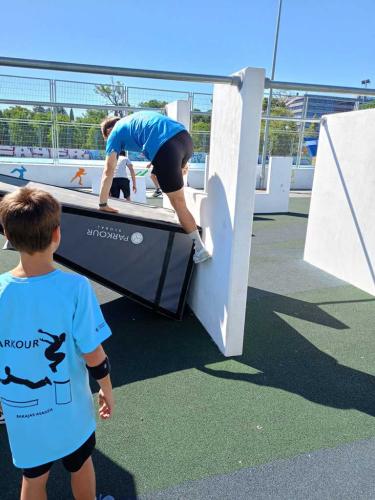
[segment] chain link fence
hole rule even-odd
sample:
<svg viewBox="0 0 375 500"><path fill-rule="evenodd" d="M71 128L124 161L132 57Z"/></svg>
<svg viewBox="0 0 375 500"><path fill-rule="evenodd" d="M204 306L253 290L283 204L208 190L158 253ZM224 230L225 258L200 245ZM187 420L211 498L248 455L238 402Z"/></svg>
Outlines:
<svg viewBox="0 0 375 500"><path fill-rule="evenodd" d="M57 161L73 158L103 159L105 146L100 131L100 121L109 114L124 116L139 109L155 109L163 112L166 104L176 100L189 100L191 108L191 131L195 150L200 158L209 153L212 103L212 95L208 93L129 87L123 82L112 79L109 83L95 83L0 75L0 159L38 158L44 161ZM296 166L312 165L315 159L306 143L316 143L319 135L320 118L324 114L355 110L363 104L363 98L302 94L273 90L271 112L266 116L268 94L264 95L258 162L265 164L270 156L293 156ZM267 143L263 149L266 122L268 122Z"/></svg>

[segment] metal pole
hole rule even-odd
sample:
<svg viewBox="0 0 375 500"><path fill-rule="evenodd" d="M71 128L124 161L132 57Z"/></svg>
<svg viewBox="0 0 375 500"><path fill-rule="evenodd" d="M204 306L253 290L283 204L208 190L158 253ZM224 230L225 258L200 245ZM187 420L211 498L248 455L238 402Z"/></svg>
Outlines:
<svg viewBox="0 0 375 500"><path fill-rule="evenodd" d="M146 78L155 79L176 80L207 83L220 83L241 86L242 81L240 76L227 76L200 74L151 70L105 66L73 63L15 58L0 57L0 66L20 67L27 68L60 71L99 74L104 74L114 76L124 76Z"/></svg>
<svg viewBox="0 0 375 500"><path fill-rule="evenodd" d="M303 141L305 130L305 125L308 107L308 101L309 97L305 94L304 103L302 114L302 120L300 130L298 148L297 152L296 165L297 168L300 167L301 157L302 155Z"/></svg>
<svg viewBox="0 0 375 500"><path fill-rule="evenodd" d="M321 84L313 84L293 82L274 81L274 80L267 78L265 80L265 89L271 89L294 90L299 91L303 90L309 93L314 92L334 93L343 94L351 94L355 95L359 93L360 95L364 95L375 96L375 88L369 88L347 87L329 85Z"/></svg>
<svg viewBox="0 0 375 500"><path fill-rule="evenodd" d="M51 121L52 119L51 128L52 158L55 165L58 163L58 138L57 117L56 106L51 105ZM54 80L50 80L50 98L51 104L56 103L56 89Z"/></svg>
<svg viewBox="0 0 375 500"><path fill-rule="evenodd" d="M265 174L266 166L267 148L269 136L269 129L270 123L269 119L272 103L272 87L270 90L267 105L266 116L266 120L263 138L262 162L261 177L260 188L263 189L265 188ZM282 0L279 0L279 5L275 38L273 56L271 75L271 80L273 80L275 72L278 43L280 22L282 6Z"/></svg>

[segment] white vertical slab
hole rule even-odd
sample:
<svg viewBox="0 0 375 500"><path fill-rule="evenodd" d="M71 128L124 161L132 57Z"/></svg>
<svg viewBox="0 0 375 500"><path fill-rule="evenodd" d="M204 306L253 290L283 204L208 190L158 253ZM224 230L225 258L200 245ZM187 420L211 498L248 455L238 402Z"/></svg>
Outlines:
<svg viewBox="0 0 375 500"><path fill-rule="evenodd" d="M264 191L260 191L256 192L254 213L284 213L288 212L289 204L289 196L291 181L291 177L293 157L271 157L268 169L267 170L267 189Z"/></svg>
<svg viewBox="0 0 375 500"><path fill-rule="evenodd" d="M177 100L166 105L167 115L171 118L183 124L188 131L190 130L190 102L183 100Z"/></svg>
<svg viewBox="0 0 375 500"><path fill-rule="evenodd" d="M304 258L308 262L337 277L375 296L375 170L374 166L375 150L374 132L375 128L375 109L325 116L320 131L318 151L316 163Z"/></svg>
<svg viewBox="0 0 375 500"><path fill-rule="evenodd" d="M247 68L239 72L243 79L241 91L235 86L216 84L214 90L210 154L207 195L187 189L186 195L188 204L203 229L203 238L208 248L214 254L210 261L197 265L189 299L189 304L197 317L226 357L242 354L247 292L252 223L255 192L256 171L259 143L260 123L265 74L263 69Z"/></svg>

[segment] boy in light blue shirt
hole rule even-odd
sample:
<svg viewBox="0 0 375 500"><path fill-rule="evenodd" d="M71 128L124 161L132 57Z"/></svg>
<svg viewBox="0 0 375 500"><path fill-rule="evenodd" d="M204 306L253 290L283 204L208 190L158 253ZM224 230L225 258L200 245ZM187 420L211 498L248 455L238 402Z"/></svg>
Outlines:
<svg viewBox="0 0 375 500"><path fill-rule="evenodd" d="M51 195L41 190L22 188L3 198L0 203L0 221L6 237L20 253L20 261L16 268L0 276L0 399L4 412L14 465L23 469L21 500L31 500L46 498L46 485L50 469L56 460L62 459L64 466L72 475L72 490L75 498L95 498L95 474L91 457L95 444L95 413L89 382L89 374L99 382L99 416L104 420L111 416L114 404L109 369L109 362L101 345L111 334L88 280L80 275L67 273L54 268L53 255L60 243L60 205Z"/></svg>

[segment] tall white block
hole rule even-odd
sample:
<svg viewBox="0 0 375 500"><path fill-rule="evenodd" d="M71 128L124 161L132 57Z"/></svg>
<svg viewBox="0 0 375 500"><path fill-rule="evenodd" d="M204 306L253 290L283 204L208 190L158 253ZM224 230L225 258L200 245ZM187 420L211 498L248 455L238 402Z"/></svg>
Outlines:
<svg viewBox="0 0 375 500"><path fill-rule="evenodd" d="M183 124L188 131L190 130L190 102L183 100L178 100L170 103L166 105L166 110L169 117Z"/></svg>
<svg viewBox="0 0 375 500"><path fill-rule="evenodd" d="M190 293L189 304L197 317L226 357L242 354L248 282L248 275L257 162L259 142L260 123L265 74L263 69L247 68L239 72L243 79L241 91L235 86L216 84L214 90L210 156L207 189L207 194L186 189L187 202L198 222L203 227L203 240L213 255L212 259L204 263L197 265Z"/></svg>
<svg viewBox="0 0 375 500"><path fill-rule="evenodd" d="M375 109L325 116L320 131L319 144L313 186L304 257L306 261L339 278L369 293L375 295L375 171L374 165L375 151L374 131L375 127Z"/></svg>

